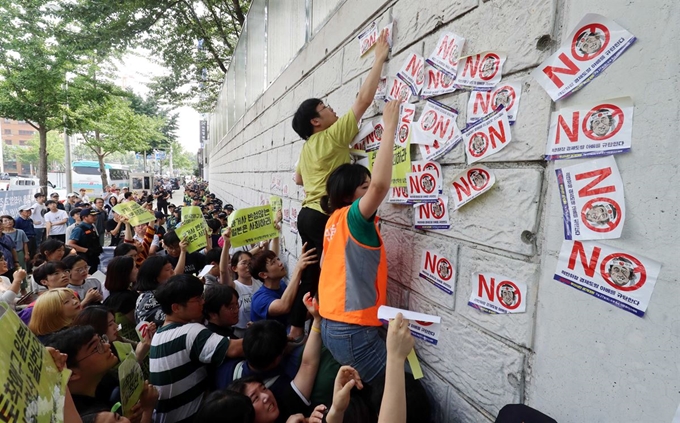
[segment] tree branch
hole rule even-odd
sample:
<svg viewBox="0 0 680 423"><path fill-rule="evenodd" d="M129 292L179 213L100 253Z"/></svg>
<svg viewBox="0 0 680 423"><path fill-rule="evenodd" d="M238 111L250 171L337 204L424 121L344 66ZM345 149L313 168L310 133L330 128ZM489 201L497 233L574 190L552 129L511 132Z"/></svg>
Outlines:
<svg viewBox="0 0 680 423"><path fill-rule="evenodd" d="M225 73L228 71L218 53L215 49L210 40L210 37L205 30L193 8L186 0L183 1L187 6L192 16L193 20L200 31L200 34L198 34L203 40L205 45L208 49L222 71ZM191 21L191 19L182 12L181 12L187 20Z"/></svg>

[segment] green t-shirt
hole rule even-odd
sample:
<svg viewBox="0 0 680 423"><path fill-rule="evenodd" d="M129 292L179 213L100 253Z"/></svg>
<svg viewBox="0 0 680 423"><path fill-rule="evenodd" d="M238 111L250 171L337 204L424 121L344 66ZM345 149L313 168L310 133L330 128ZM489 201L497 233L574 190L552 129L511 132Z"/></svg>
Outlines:
<svg viewBox="0 0 680 423"><path fill-rule="evenodd" d="M338 119L335 123L325 130L312 135L305 143L300 154L299 162L295 171L302 176L306 197L301 205L323 213L320 204L320 200L326 193L326 182L331 173L342 164L350 163L349 144L359 131L357 121L351 108L350 111Z"/></svg>
<svg viewBox="0 0 680 423"><path fill-rule="evenodd" d="M375 214L367 221L362 215L359 208L359 203L360 199L356 199L352 204L348 213L347 220L351 235L359 242L370 247L380 247L380 241L375 224Z"/></svg>

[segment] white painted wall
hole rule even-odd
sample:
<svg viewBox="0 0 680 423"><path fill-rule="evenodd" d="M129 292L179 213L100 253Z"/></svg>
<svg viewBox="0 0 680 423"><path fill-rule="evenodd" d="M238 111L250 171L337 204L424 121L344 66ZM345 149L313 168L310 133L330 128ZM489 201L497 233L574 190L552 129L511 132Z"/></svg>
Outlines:
<svg viewBox="0 0 680 423"><path fill-rule="evenodd" d="M373 57L359 58L353 36L373 18L382 26L392 17L397 20L393 56L383 73L393 75L409 52L430 53L441 30L451 30L467 38L465 53L496 49L508 52L503 79L523 81L523 96L511 144L484 164L494 169L498 183L490 192L451 215L452 230L427 232L412 230L412 208L385 204L380 209L389 259L391 304L442 316L444 329L437 347L418 341L416 349L424 364L427 386L433 396L438 422L489 422L504 404L526 402L562 422L669 422L680 400L680 318L677 309L680 271L678 175L680 119L680 46L680 4L666 0L602 0L596 3L584 0L429 0L421 1L347 0L292 63L227 134L220 134L206 154L212 191L238 208L255 205L283 192L271 187L272 178L281 177L287 188L283 207L300 206L303 195L290 178L303 143L291 128L290 120L298 104L308 97L321 97L340 113L349 109ZM639 40L603 74L559 106L630 95L636 104L633 132L633 152L616 158L624 182L628 216L622 238L605 243L647 256L664 264L645 318L639 318L552 280L564 232L553 165L542 160L553 103L540 86L528 76L532 69L547 58L584 14L590 12L603 14L635 34ZM526 281L530 294L526 314L489 317L467 306L472 272L491 271ZM456 294L449 296L417 278L419 254L424 247L441 251L456 263ZM441 160L446 183L465 165L460 145ZM301 246L298 237L283 225L283 259L293 266ZM458 92L440 99L460 111L458 126L464 127L468 93ZM546 34L556 41L545 51L537 49L537 41ZM372 106L366 116L377 116L381 106ZM419 159L415 147L411 159Z"/></svg>

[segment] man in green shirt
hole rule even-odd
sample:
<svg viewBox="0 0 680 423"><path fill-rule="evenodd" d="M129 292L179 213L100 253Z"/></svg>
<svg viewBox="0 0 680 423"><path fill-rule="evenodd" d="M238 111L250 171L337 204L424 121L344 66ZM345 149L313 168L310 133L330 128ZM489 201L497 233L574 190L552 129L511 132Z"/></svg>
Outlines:
<svg viewBox="0 0 680 423"><path fill-rule="evenodd" d="M328 216L322 211L321 204L322 198L326 193L326 183L329 176L340 165L350 162L349 144L358 133L358 122L373 101L380 80L383 65L387 58L389 51L386 32L382 32L374 47L375 61L362 85L356 99L349 112L339 118L332 108L315 98L305 100L299 107L293 118L292 127L301 138L307 140L303 146L295 172L295 183L304 186L306 195L297 219L298 231L303 243L307 243L307 249L316 248L317 256L321 258L323 246L323 237ZM302 338L307 311L302 301L303 294L309 292L313 295L317 293L320 271L319 263L307 267L303 273L300 287L289 317L291 326L290 336L295 339Z"/></svg>

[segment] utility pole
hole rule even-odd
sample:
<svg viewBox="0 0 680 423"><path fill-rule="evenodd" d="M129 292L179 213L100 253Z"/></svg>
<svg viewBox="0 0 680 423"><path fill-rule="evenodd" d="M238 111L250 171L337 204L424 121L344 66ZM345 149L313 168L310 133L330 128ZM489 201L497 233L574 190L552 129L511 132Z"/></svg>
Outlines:
<svg viewBox="0 0 680 423"><path fill-rule="evenodd" d="M64 131L65 156L65 178L67 194L73 192L72 182L71 163L71 156L70 139L65 128Z"/></svg>

